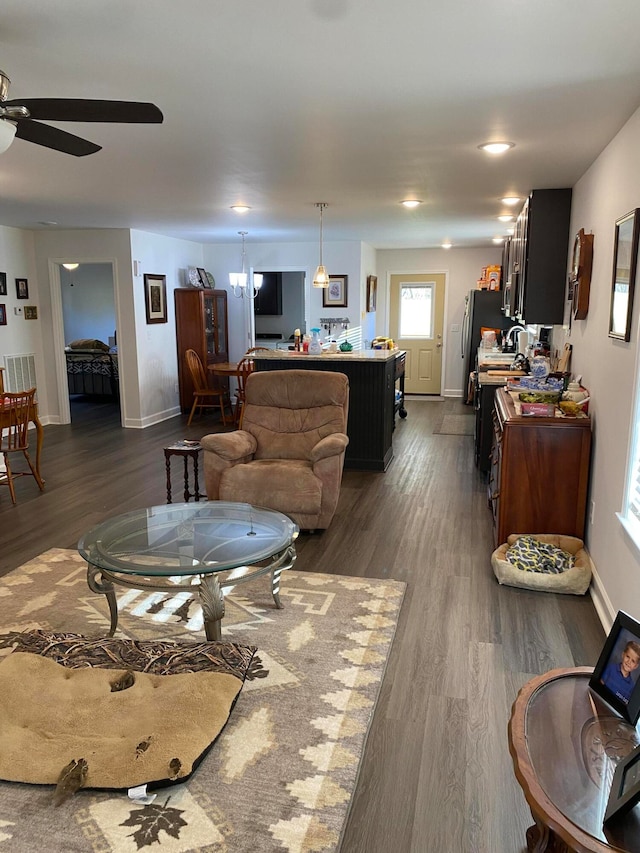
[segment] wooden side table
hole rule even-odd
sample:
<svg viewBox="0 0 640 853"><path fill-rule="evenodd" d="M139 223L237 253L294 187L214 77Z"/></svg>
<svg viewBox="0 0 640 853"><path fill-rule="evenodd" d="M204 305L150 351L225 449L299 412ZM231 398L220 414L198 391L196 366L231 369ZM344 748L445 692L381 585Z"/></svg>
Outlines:
<svg viewBox="0 0 640 853"><path fill-rule="evenodd" d="M613 850L634 853L640 849L640 807L634 808L626 815L603 826L603 820L615 767L640 741L638 730L620 717L589 689L588 684L593 668L580 667L571 669L556 669L530 680L520 691L514 703L508 729L509 746L517 779L522 788L535 823L527 832L527 847L533 853L608 853Z"/></svg>
<svg viewBox="0 0 640 853"><path fill-rule="evenodd" d="M199 492L199 454L203 450L199 442L185 440L177 442L169 446L164 448L166 472L167 500L167 504L172 504L171 463L171 457L175 455L183 458L184 464L184 502L188 502L192 496L195 501L199 501L201 497L205 497ZM190 457L193 461L194 479L194 491L190 492L189 481L188 461Z"/></svg>

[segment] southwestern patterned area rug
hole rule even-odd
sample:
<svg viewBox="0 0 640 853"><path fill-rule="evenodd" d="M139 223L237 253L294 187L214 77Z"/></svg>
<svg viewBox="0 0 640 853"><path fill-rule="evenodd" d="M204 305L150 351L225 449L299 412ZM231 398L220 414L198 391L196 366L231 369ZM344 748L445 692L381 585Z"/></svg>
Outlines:
<svg viewBox="0 0 640 853"><path fill-rule="evenodd" d="M148 848L164 853L327 853L338 850L366 738L397 623L405 585L398 582L289 571L282 574L281 593L284 610L275 610L266 577L238 586L225 596L224 640L258 647L244 685L224 730L187 782L155 792L155 799L148 805L132 801L125 793L82 789L58 807L53 806L53 786L0 782L0 852L23 853L46 849L48 853L138 853ZM105 597L88 590L85 563L75 551L52 549L0 579L0 634L38 629L73 632L92 637L105 636L110 625ZM148 640L203 641L202 618L198 603L189 595L120 590L118 596L120 615L116 637Z"/></svg>

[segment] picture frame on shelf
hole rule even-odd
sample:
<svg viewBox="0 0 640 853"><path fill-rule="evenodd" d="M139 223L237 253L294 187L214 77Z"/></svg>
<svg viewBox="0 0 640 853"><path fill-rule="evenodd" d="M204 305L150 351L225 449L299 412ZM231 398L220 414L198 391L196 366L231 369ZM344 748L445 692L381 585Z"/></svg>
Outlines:
<svg viewBox="0 0 640 853"><path fill-rule="evenodd" d="M197 268L198 273L201 285L204 288L209 288L209 283L206 272L204 268Z"/></svg>
<svg viewBox="0 0 640 853"><path fill-rule="evenodd" d="M6 272L0 272L0 296L7 296L7 276Z"/></svg>
<svg viewBox="0 0 640 853"><path fill-rule="evenodd" d="M166 276L158 274L144 274L145 301L146 315L147 324L166 323L167 319L166 286Z"/></svg>
<svg viewBox="0 0 640 853"><path fill-rule="evenodd" d="M632 317L640 228L640 208L636 208L616 221L615 226L613 267L609 330L609 337L623 341L630 342Z"/></svg>
<svg viewBox="0 0 640 853"><path fill-rule="evenodd" d="M615 619L589 682L590 688L625 719L634 726L640 716L640 623L623 611L619 611Z"/></svg>
<svg viewBox="0 0 640 853"><path fill-rule="evenodd" d="M38 311L37 306L24 306L24 320L38 320Z"/></svg>
<svg viewBox="0 0 640 853"><path fill-rule="evenodd" d="M323 300L323 307L348 307L347 299L348 275L341 275L339 276L329 276L329 283L328 287L324 288L322 292Z"/></svg>
<svg viewBox="0 0 640 853"><path fill-rule="evenodd" d="M25 278L15 278L16 292L16 299L29 299L28 280Z"/></svg>
<svg viewBox="0 0 640 853"><path fill-rule="evenodd" d="M621 816L632 809L640 800L640 745L618 762L612 780L607 806L604 817L604 824L613 818Z"/></svg>
<svg viewBox="0 0 640 853"><path fill-rule="evenodd" d="M0 326L7 326L7 319L6 304L0 304Z"/></svg>
<svg viewBox="0 0 640 853"><path fill-rule="evenodd" d="M377 276L373 275L369 275L367 278L366 301L366 309L367 313L372 313L376 311L377 291Z"/></svg>

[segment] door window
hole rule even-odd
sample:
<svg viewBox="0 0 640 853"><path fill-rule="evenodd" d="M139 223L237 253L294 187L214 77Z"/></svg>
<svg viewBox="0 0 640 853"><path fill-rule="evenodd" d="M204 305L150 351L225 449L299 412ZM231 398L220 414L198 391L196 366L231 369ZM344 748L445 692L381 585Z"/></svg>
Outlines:
<svg viewBox="0 0 640 853"><path fill-rule="evenodd" d="M433 339L435 299L433 282L421 283L413 283L401 282L399 292L400 299L399 322L399 339L412 338Z"/></svg>

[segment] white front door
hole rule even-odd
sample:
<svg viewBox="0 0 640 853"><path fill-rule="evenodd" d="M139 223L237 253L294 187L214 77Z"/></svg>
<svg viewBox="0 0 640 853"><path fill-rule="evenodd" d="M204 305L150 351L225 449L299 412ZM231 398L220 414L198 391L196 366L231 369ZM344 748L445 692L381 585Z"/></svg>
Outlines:
<svg viewBox="0 0 640 853"><path fill-rule="evenodd" d="M390 335L399 347L407 352L405 379L405 394L441 395L442 357L446 276L443 272L419 274L391 274L389 326Z"/></svg>

